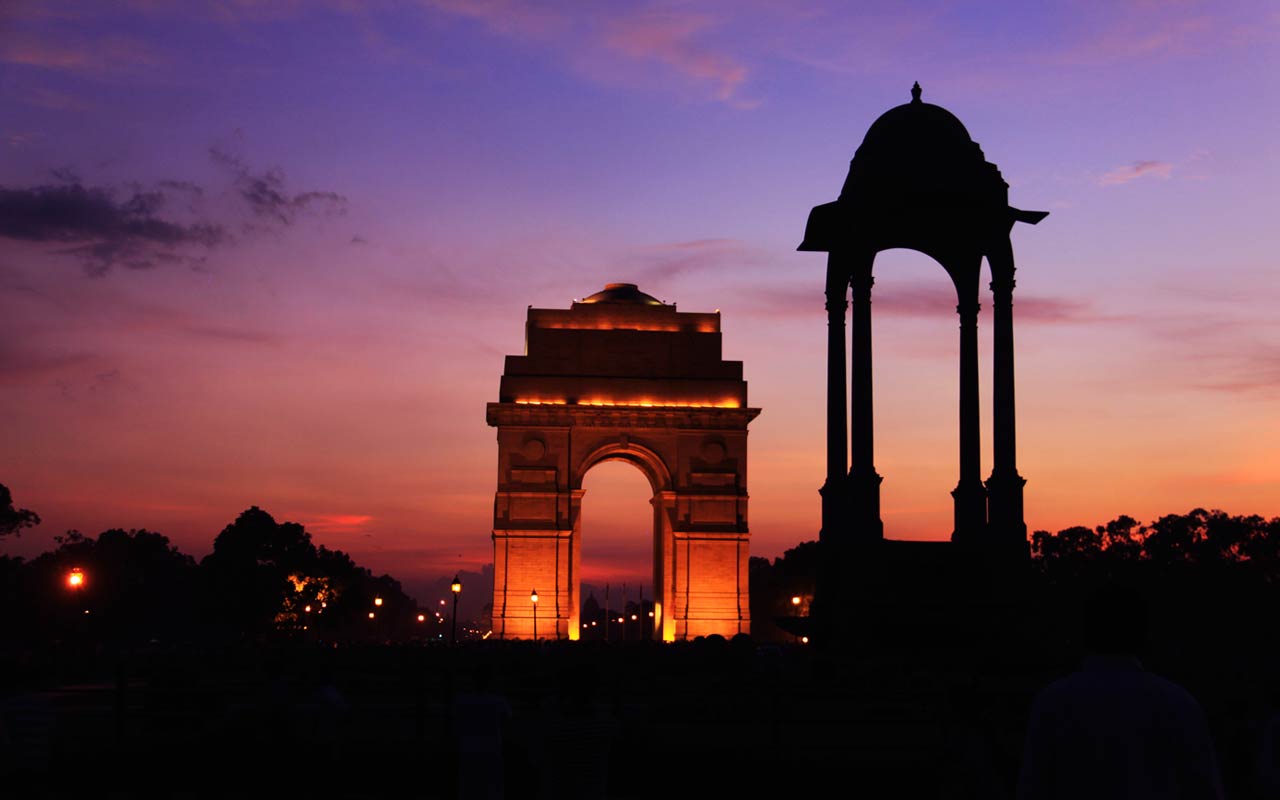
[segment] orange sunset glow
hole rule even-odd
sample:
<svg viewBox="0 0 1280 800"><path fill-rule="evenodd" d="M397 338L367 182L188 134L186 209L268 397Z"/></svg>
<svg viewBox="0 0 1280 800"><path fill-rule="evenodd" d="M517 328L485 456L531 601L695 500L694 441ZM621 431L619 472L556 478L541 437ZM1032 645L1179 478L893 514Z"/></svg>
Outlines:
<svg viewBox="0 0 1280 800"><path fill-rule="evenodd" d="M523 352L529 308L552 330L576 300L622 280L681 310L683 326L722 333L723 358L740 362L758 417L750 432L750 554L770 558L818 535L825 438L823 256L796 251L810 207L835 197L864 131L918 79L926 98L955 112L1025 206L1051 212L1040 225L1015 227L1018 462L1030 530L1099 525L1124 513L1145 521L1198 507L1261 515L1280 514L1280 452L1275 203L1275 17L1263 3L1075 8L1071 26L1042 11L856 10L819 2L798 16L769 5L748 13L715 4L665 9L513 10L448 3L365 11L339 4L290 4L270 14L253 4L196 3L188 16L151 4L85 6L59 14L25 2L3 12L6 116L0 127L0 285L0 479L42 524L2 543L6 554L33 557L70 528L93 535L112 527L156 530L199 559L236 515L255 505L417 591L491 563L496 444L485 405L497 401L506 357ZM886 250L874 264L874 420L885 536L941 540L950 536L958 445L955 293L938 263L912 250ZM650 580L651 489L638 470L609 462L586 476L586 570L597 583ZM982 476L990 472L993 300L983 272L978 321ZM579 395L567 391L514 397L514 403L651 408L655 399L633 392ZM745 409L745 400L690 387L679 408ZM18 213L39 198L67 215L46 223ZM641 323L605 315L587 324L607 332ZM287 25L290 47L272 47L274 24Z"/></svg>

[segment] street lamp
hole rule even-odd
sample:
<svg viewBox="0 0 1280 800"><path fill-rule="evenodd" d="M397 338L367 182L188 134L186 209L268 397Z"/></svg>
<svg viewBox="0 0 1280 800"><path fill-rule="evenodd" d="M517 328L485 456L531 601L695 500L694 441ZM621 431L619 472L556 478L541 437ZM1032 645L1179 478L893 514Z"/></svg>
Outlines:
<svg viewBox="0 0 1280 800"><path fill-rule="evenodd" d="M374 601L374 605L379 607L383 605L383 599L379 596L375 596Z"/></svg>
<svg viewBox="0 0 1280 800"><path fill-rule="evenodd" d="M79 567L74 567L67 573L66 582L69 588L73 590L78 590L83 587L85 580L85 576L83 570Z"/></svg>
<svg viewBox="0 0 1280 800"><path fill-rule="evenodd" d="M529 602L534 604L534 641L538 640L538 590L535 589L529 592Z"/></svg>
<svg viewBox="0 0 1280 800"><path fill-rule="evenodd" d="M793 606L793 616L798 616L799 607L801 603L802 599L800 596L791 596L791 602ZM798 642L799 639L799 634L793 634Z"/></svg>
<svg viewBox="0 0 1280 800"><path fill-rule="evenodd" d="M457 610L458 601L462 587L459 576L455 575L450 588L453 595L453 616L452 627L451 644L456 646Z"/></svg>

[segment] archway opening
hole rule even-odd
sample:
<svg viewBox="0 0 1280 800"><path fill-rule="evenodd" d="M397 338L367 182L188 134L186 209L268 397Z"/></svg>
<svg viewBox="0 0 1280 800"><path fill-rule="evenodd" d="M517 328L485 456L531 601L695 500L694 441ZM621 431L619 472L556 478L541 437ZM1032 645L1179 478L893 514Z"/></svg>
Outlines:
<svg viewBox="0 0 1280 800"><path fill-rule="evenodd" d="M647 616L653 611L654 588L655 518L652 502L653 488L646 476L637 466L624 460L606 460L592 466L584 476L582 487L584 491L580 515L581 545L580 588L581 606L580 623L582 640L640 640L653 620Z"/></svg>
<svg viewBox="0 0 1280 800"><path fill-rule="evenodd" d="M875 283L872 295L875 444L876 470L885 478L881 491L881 514L887 539L948 540L954 527L954 505L951 494L959 478L959 326L956 291L942 264L915 250L895 249L878 253L873 270ZM990 358L981 354L988 349L992 318L988 294L984 290L979 318L979 387L983 473L990 470Z"/></svg>

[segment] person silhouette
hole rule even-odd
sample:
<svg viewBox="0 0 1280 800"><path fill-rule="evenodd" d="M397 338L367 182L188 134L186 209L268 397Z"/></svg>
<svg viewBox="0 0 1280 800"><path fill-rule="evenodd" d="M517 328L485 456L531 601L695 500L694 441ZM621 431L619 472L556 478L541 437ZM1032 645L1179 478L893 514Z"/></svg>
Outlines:
<svg viewBox="0 0 1280 800"><path fill-rule="evenodd" d="M486 662L479 662L472 668L470 689L457 693L452 704L453 734L457 757L456 767L457 795L461 800L496 800L505 796L505 746L513 711L509 701L493 687L493 668Z"/></svg>
<svg viewBox="0 0 1280 800"><path fill-rule="evenodd" d="M1035 696L1030 713L1016 793L1018 800L1073 798L1143 800L1147 798L1176 798L1221 800L1224 792L1214 747L1203 708L1183 686L1147 671L1138 658L1146 634L1147 612L1143 597L1126 583L1111 582L1095 591L1083 606L1083 630L1086 652L1077 671L1048 685Z"/></svg>
<svg viewBox="0 0 1280 800"><path fill-rule="evenodd" d="M546 720L546 750L544 783L541 789L541 796L556 800L604 800L608 796L612 743L618 729L613 714L599 701L600 677L598 668L592 661L564 664L557 673L556 695L551 701Z"/></svg>

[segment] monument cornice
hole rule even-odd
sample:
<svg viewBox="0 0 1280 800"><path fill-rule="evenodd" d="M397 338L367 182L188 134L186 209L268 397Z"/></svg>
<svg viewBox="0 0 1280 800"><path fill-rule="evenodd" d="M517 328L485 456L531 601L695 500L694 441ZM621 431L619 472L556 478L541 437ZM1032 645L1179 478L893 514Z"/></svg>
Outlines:
<svg viewBox="0 0 1280 800"><path fill-rule="evenodd" d="M700 429L742 429L761 412L759 408L740 408L637 406L624 406L610 407L558 404L541 405L514 403L488 403L486 410L486 419L489 426L573 427Z"/></svg>

